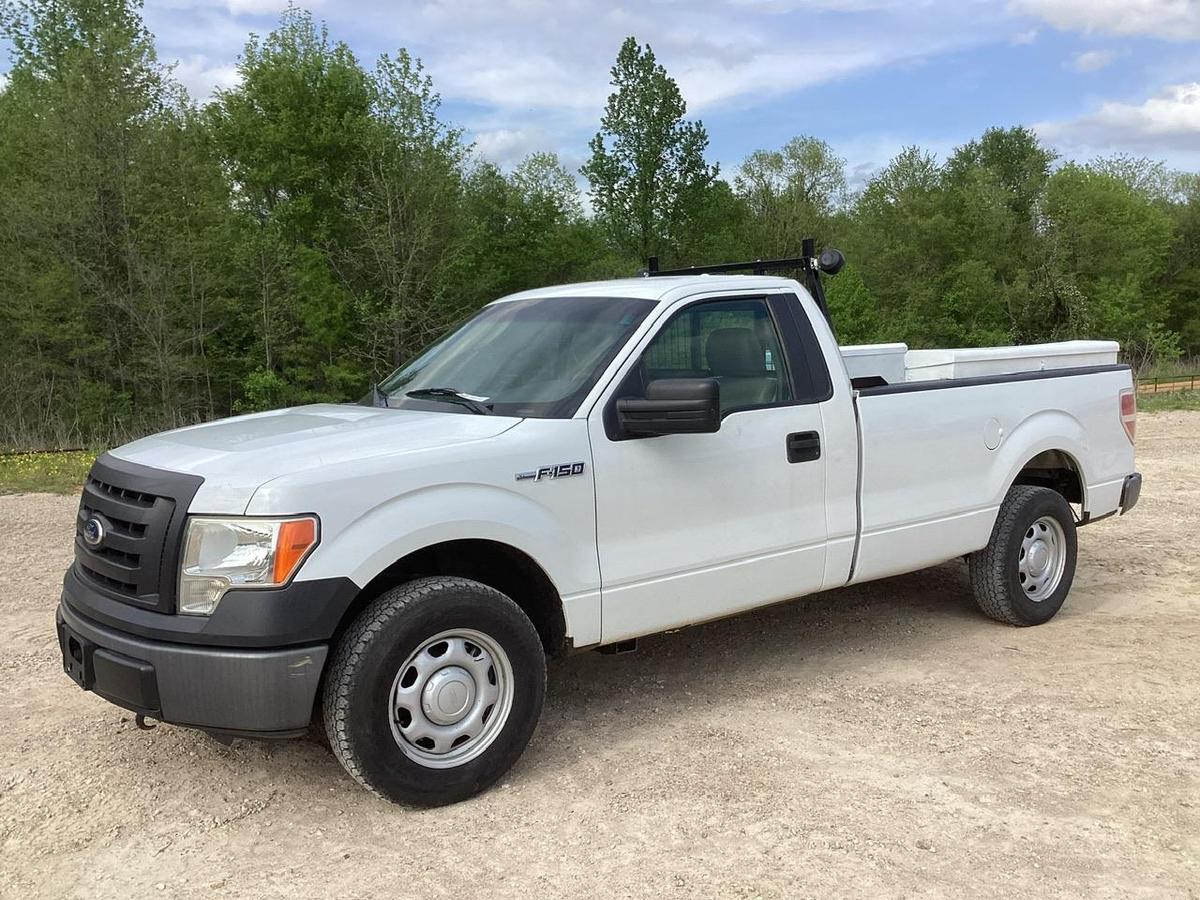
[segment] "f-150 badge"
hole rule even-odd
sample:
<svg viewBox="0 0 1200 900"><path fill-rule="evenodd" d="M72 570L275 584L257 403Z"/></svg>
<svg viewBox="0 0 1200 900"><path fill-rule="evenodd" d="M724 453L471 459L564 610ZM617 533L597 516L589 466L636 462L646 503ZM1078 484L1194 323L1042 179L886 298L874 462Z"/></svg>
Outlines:
<svg viewBox="0 0 1200 900"><path fill-rule="evenodd" d="M515 480L520 481L532 480L537 481L579 475L583 473L585 468L584 462L580 461L572 463L566 463L555 465L543 466L535 470L516 473Z"/></svg>

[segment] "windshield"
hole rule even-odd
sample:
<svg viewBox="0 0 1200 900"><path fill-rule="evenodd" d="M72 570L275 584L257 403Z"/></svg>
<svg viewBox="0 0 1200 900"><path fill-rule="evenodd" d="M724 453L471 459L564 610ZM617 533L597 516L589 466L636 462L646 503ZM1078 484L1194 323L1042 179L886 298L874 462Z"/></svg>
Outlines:
<svg viewBox="0 0 1200 900"><path fill-rule="evenodd" d="M528 417L559 418L571 416L610 362L652 307L654 302L642 299L553 297L501 302L487 307L385 380L379 387L389 407L433 409L469 413L473 402L494 414ZM466 397L466 401L446 395L450 391Z"/></svg>

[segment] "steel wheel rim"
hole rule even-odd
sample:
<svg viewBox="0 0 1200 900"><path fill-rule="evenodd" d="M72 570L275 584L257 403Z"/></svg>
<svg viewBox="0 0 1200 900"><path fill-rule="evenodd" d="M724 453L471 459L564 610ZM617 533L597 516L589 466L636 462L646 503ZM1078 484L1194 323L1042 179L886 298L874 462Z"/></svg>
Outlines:
<svg viewBox="0 0 1200 900"><path fill-rule="evenodd" d="M480 756L502 731L512 707L514 688L513 668L503 648L492 637L472 629L451 629L425 640L401 665L394 678L388 699L388 719L396 743L409 758L428 768L448 768L460 766Z"/></svg>
<svg viewBox="0 0 1200 900"><path fill-rule="evenodd" d="M1041 516L1030 525L1023 536L1017 564L1018 577L1022 590L1027 598L1035 602L1041 602L1054 593L1061 582L1066 566L1067 549L1064 529L1057 519L1051 516Z"/></svg>

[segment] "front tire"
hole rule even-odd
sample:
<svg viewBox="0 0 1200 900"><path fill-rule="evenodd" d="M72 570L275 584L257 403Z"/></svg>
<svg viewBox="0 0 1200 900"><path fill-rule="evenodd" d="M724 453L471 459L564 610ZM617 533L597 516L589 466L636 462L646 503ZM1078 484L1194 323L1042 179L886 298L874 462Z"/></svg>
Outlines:
<svg viewBox="0 0 1200 900"><path fill-rule="evenodd" d="M1047 488L1017 484L1010 489L1002 504L988 546L970 555L969 568L974 597L981 610L992 619L1016 626L1038 625L1050 620L1061 608L1070 590L1075 572L1077 553L1076 527L1070 506L1060 493Z"/></svg>
<svg viewBox="0 0 1200 900"><path fill-rule="evenodd" d="M353 778L385 800L419 806L437 806L461 801L488 788L514 764L532 735L542 708L546 681L545 655L534 625L512 599L478 582L454 576L417 579L383 593L365 609L341 640L327 676L323 701L325 724L332 751Z"/></svg>

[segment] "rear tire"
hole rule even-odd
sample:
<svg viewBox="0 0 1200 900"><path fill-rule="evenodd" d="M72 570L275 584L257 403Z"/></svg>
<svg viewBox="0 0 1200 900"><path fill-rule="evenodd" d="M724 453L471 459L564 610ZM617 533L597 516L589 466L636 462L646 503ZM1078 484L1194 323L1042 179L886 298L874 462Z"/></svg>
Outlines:
<svg viewBox="0 0 1200 900"><path fill-rule="evenodd" d="M1077 545L1076 527L1070 506L1062 495L1048 488L1017 484L1010 489L1003 502L987 546L969 556L969 569L974 597L981 610L992 619L1016 626L1036 625L1049 621L1061 608L1071 588L1076 567Z"/></svg>
<svg viewBox="0 0 1200 900"><path fill-rule="evenodd" d="M323 700L325 725L332 751L351 776L375 794L390 801L419 806L439 806L463 800L488 788L512 766L527 745L540 715L546 684L545 652L532 622L510 598L480 583L457 577L428 577L407 583L383 593L359 615L339 644L327 676Z"/></svg>

